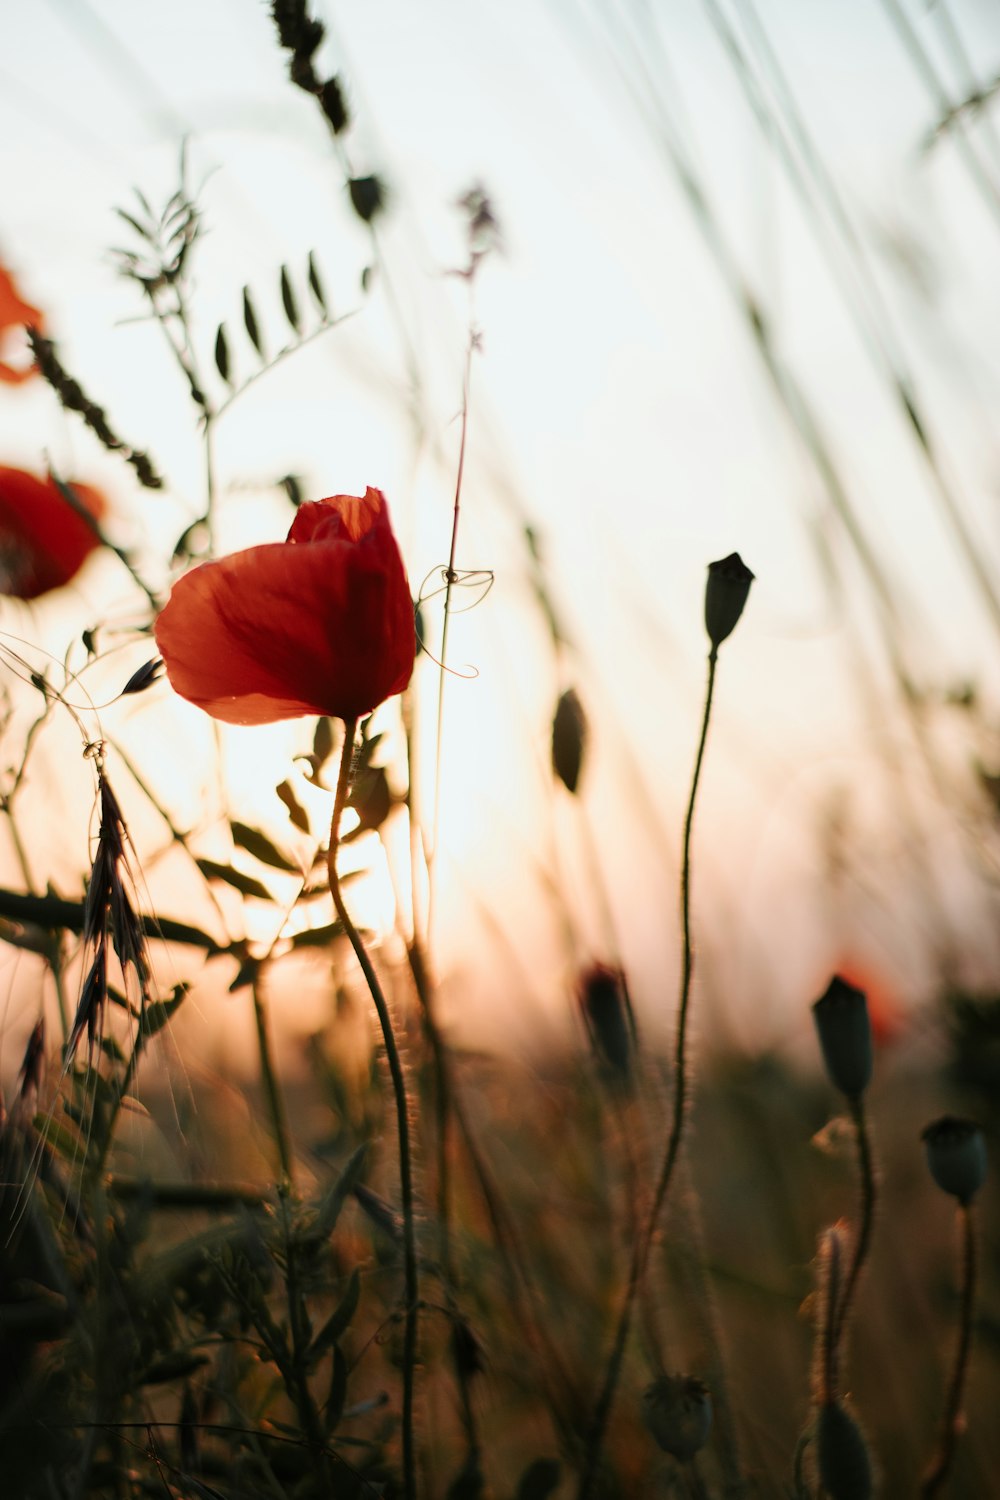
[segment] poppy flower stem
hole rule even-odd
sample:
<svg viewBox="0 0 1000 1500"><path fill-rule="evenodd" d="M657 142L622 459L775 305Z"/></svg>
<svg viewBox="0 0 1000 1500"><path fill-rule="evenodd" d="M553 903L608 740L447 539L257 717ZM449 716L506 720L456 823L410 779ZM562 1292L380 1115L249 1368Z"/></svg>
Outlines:
<svg viewBox="0 0 1000 1500"><path fill-rule="evenodd" d="M962 1401L972 1342L977 1276L975 1225L973 1206L971 1202L959 1204L958 1213L962 1244L960 1307L958 1341L936 1456L921 1486L921 1500L928 1500L939 1493L950 1471L958 1438L962 1429Z"/></svg>
<svg viewBox="0 0 1000 1500"><path fill-rule="evenodd" d="M328 861L329 883L336 913L349 939L365 978L379 1018L391 1076L397 1116L403 1222L405 1293L402 1428L404 1494L407 1500L416 1500L413 1395L417 1337L418 1282L412 1164L408 1108L402 1064L386 999L372 963L344 902L337 870L340 824L349 788L357 719L345 720L344 742L330 830Z"/></svg>
<svg viewBox="0 0 1000 1500"><path fill-rule="evenodd" d="M859 1222L856 1230L852 1257L834 1317L831 1356L834 1386L836 1385L840 1353L845 1329L859 1278L867 1258L871 1242L876 1202L876 1183L871 1138L861 1096L851 1102L851 1110L856 1138L860 1184Z"/></svg>
<svg viewBox="0 0 1000 1500"><path fill-rule="evenodd" d="M674 1092L671 1128L649 1215L635 1240L625 1294L601 1393L592 1419L577 1500L588 1500L594 1489L603 1442L625 1354L634 1305L643 1282L658 1223L664 1207L682 1143L688 1094L687 1027L694 960L690 915L691 858L690 853L693 819L712 706L717 660L717 646L710 649L704 711L684 826L681 883L681 911L683 950L681 988L678 1006L674 1062Z"/></svg>

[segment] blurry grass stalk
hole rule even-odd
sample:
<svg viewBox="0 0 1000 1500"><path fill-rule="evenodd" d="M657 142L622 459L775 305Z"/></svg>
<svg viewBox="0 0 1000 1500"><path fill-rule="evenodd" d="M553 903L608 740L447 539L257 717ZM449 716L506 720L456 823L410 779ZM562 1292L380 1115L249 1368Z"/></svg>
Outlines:
<svg viewBox="0 0 1000 1500"><path fill-rule="evenodd" d="M266 1001L264 993L262 965L251 985L262 1081L277 1149L282 1180L290 1186L294 1180L294 1159L283 1096L272 1056Z"/></svg>
<svg viewBox="0 0 1000 1500"><path fill-rule="evenodd" d="M414 1444L414 1386L417 1338L418 1300L418 1280L412 1162L408 1108L403 1068L386 999L369 955L345 905L337 869L337 861L342 813L347 800L357 728L357 719L345 720L342 752L329 838L328 863L329 884L336 912L351 943L378 1014L392 1081L397 1120L403 1225L405 1300L402 1424L404 1493L407 1500L416 1500L416 1458Z"/></svg>

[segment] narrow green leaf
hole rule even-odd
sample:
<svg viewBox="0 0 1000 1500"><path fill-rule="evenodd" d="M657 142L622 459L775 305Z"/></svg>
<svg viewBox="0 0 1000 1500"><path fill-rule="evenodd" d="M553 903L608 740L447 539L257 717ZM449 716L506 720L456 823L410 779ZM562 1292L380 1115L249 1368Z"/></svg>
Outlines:
<svg viewBox="0 0 1000 1500"><path fill-rule="evenodd" d="M341 1419L346 1398L348 1373L346 1359L339 1347L335 1346L333 1352L333 1360L330 1393L326 1402L325 1415L327 1431L332 1433Z"/></svg>
<svg viewBox="0 0 1000 1500"><path fill-rule="evenodd" d="M234 821L230 825L234 842L237 846L246 850L263 863L283 871L300 873L299 866L284 855L261 831L238 821Z"/></svg>
<svg viewBox="0 0 1000 1500"><path fill-rule="evenodd" d="M335 1227L344 1203L360 1178L367 1153L367 1143L362 1143L351 1156L339 1178L327 1192L319 1209L317 1224L318 1233L326 1239Z"/></svg>
<svg viewBox="0 0 1000 1500"><path fill-rule="evenodd" d="M322 927L308 929L294 935L291 939L291 947L295 949L306 947L324 947L337 938L343 935L343 928L339 921Z"/></svg>
<svg viewBox="0 0 1000 1500"><path fill-rule="evenodd" d="M140 1018L140 1035L143 1043L156 1035L169 1021L187 996L188 988L187 984L179 984L175 988L171 996L168 1000L149 1003L144 1006Z"/></svg>
<svg viewBox="0 0 1000 1500"><path fill-rule="evenodd" d="M248 336L253 346L259 355L264 359L264 350L258 323L249 288L245 286L243 290L243 304L244 322Z"/></svg>
<svg viewBox="0 0 1000 1500"><path fill-rule="evenodd" d="M314 257L311 251L308 258L308 277L309 285L318 306L325 317L329 316L329 309Z"/></svg>
<svg viewBox="0 0 1000 1500"><path fill-rule="evenodd" d="M353 1320L360 1299L360 1276L357 1266L352 1271L347 1288L338 1306L316 1336L309 1352L309 1361L314 1366L330 1346L337 1344Z"/></svg>
<svg viewBox="0 0 1000 1500"><path fill-rule="evenodd" d="M245 896L268 900L273 900L272 894L263 884L252 877L246 875L230 866L199 858L196 862L203 875L208 879L222 882L241 892Z"/></svg>
<svg viewBox="0 0 1000 1500"><path fill-rule="evenodd" d="M230 358L227 338L225 332L225 325L220 323L217 333L214 351L215 364L220 375L228 384L232 384L230 373Z"/></svg>
<svg viewBox="0 0 1000 1500"><path fill-rule="evenodd" d="M286 780L276 788L276 794L289 811L291 822L302 831L308 833L310 829L308 816L296 798L290 783Z"/></svg>
<svg viewBox="0 0 1000 1500"><path fill-rule="evenodd" d="M148 228L144 226L141 222L128 212L120 208L116 208L114 212L136 232L145 241L150 242L151 236Z"/></svg>
<svg viewBox="0 0 1000 1500"><path fill-rule="evenodd" d="M282 304L288 321L294 332L299 333L301 326L301 318L287 268L284 264L281 268L280 279Z"/></svg>

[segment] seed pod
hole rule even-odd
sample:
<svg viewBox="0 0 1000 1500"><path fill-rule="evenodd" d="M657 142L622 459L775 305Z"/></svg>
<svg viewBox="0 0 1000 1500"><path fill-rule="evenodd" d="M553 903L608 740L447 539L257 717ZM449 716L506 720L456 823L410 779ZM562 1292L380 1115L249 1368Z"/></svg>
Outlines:
<svg viewBox="0 0 1000 1500"><path fill-rule="evenodd" d="M385 189L380 179L372 174L364 177L350 179L348 185L351 202L357 216L366 223L370 223L385 206Z"/></svg>
<svg viewBox="0 0 1000 1500"><path fill-rule="evenodd" d="M734 552L725 558L709 564L705 598L705 625L713 648L717 648L733 631L743 611L755 575L746 567L738 553Z"/></svg>
<svg viewBox="0 0 1000 1500"><path fill-rule="evenodd" d="M987 1156L984 1136L979 1126L971 1120L950 1116L944 1116L926 1127L922 1134L929 1169L937 1185L945 1192L957 1198L961 1204L968 1205L982 1186L987 1172Z"/></svg>
<svg viewBox="0 0 1000 1500"><path fill-rule="evenodd" d="M840 1403L828 1402L820 1410L816 1426L817 1458L821 1485L829 1500L868 1500L872 1493L872 1468L867 1443L856 1421Z"/></svg>
<svg viewBox="0 0 1000 1500"><path fill-rule="evenodd" d="M575 689L569 689L560 696L553 721L552 734L552 763L554 772L572 794L576 793L585 752L588 728L583 708Z"/></svg>
<svg viewBox="0 0 1000 1500"><path fill-rule="evenodd" d="M703 1447L710 1433L713 1414L711 1396L706 1386L697 1378L681 1375L665 1376L654 1381L643 1394L643 1416L645 1424L663 1450L680 1460L689 1460Z"/></svg>
<svg viewBox="0 0 1000 1500"><path fill-rule="evenodd" d="M579 1002L592 1047L598 1058L619 1078L626 1079L630 1071L632 1035L624 975L620 969L598 963L592 965L584 972L580 981Z"/></svg>
<svg viewBox="0 0 1000 1500"><path fill-rule="evenodd" d="M824 994L813 1006L813 1013L826 1069L831 1082L852 1101L858 1100L870 1081L873 1065L873 1048L866 994L835 975Z"/></svg>

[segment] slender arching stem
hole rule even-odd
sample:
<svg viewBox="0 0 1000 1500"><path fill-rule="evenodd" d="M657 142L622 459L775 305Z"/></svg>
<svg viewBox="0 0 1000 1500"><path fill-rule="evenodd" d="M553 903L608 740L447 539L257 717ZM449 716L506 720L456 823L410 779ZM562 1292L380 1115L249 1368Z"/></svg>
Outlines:
<svg viewBox="0 0 1000 1500"><path fill-rule="evenodd" d="M959 1221L962 1245L960 1308L958 1342L940 1434L937 1453L920 1489L923 1500L928 1500L939 1492L949 1473L961 1425L961 1407L971 1348L976 1291L977 1269L974 1214L972 1203L962 1203L959 1208Z"/></svg>
<svg viewBox="0 0 1000 1500"><path fill-rule="evenodd" d="M859 1222L856 1231L852 1258L834 1317L830 1358L833 1383L837 1383L840 1353L845 1328L860 1275L868 1256L873 1228L876 1200L876 1183L870 1134L862 1098L851 1101L851 1110L856 1136L860 1182Z"/></svg>
<svg viewBox="0 0 1000 1500"><path fill-rule="evenodd" d="M708 658L708 673L702 723L684 826L681 883L681 914L683 949L681 986L678 1006L674 1061L674 1089L671 1128L648 1219L636 1236L630 1267L629 1277L603 1385L591 1423L577 1500L587 1500L593 1489L602 1446L624 1358L633 1310L643 1281L657 1227L667 1196L682 1143L688 1092L687 1061L687 1032L694 957L690 920L691 842L693 819L710 718L717 660L717 648L713 645Z"/></svg>
<svg viewBox="0 0 1000 1500"><path fill-rule="evenodd" d="M416 1358L418 1308L418 1281L410 1126L403 1069L386 999L363 942L345 906L337 870L340 823L349 788L357 720L346 720L342 755L330 831L328 859L329 882L335 910L349 939L363 973L378 1015L391 1076L397 1119L403 1223L405 1292L402 1429L404 1494L407 1500L416 1500L416 1469L414 1439L414 1377Z"/></svg>

